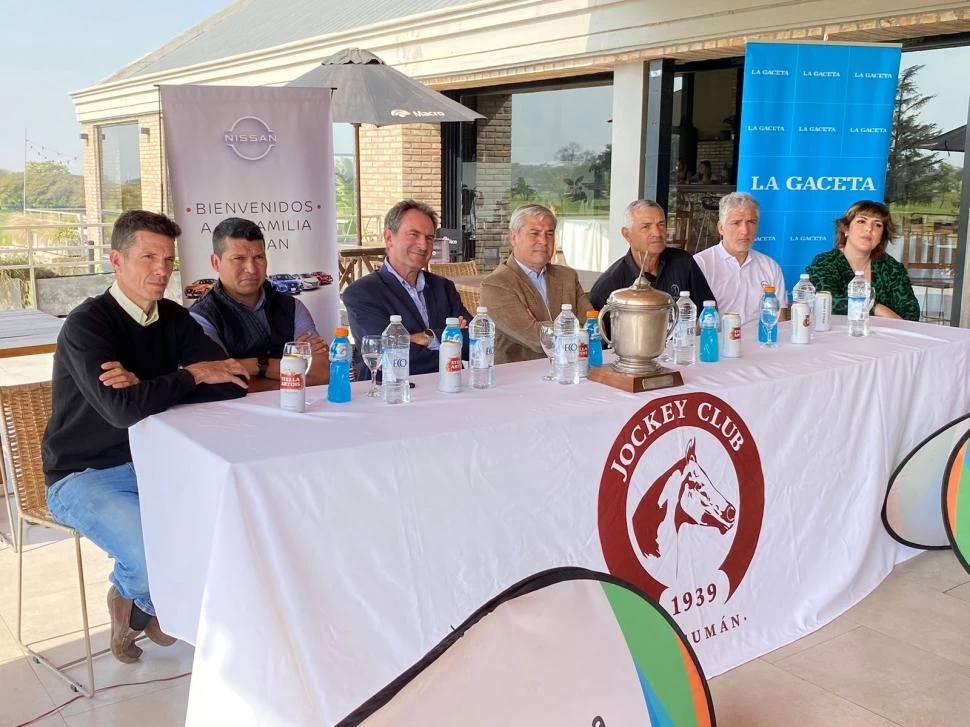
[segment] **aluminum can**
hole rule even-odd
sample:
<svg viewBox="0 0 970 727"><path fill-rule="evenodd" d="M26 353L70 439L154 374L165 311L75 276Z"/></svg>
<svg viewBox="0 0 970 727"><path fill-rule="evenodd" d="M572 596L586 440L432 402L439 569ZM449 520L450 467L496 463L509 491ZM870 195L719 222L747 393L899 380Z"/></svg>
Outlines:
<svg viewBox="0 0 970 727"><path fill-rule="evenodd" d="M732 358L737 358L741 357L741 319L739 314L735 312L728 312L723 316L722 321L723 341L722 345L721 356Z"/></svg>
<svg viewBox="0 0 970 727"><path fill-rule="evenodd" d="M823 331L829 331L831 327L832 303L832 296L830 291L821 291L816 294L814 302L814 329L816 332Z"/></svg>
<svg viewBox="0 0 970 727"><path fill-rule="evenodd" d="M589 332L583 327L578 334L578 348L577 361L579 369L579 374L581 379L588 378L589 366Z"/></svg>
<svg viewBox="0 0 970 727"><path fill-rule="evenodd" d="M453 340L445 340L440 343L439 350L439 374L438 387L440 391L447 393L458 393L461 389L461 344Z"/></svg>
<svg viewBox="0 0 970 727"><path fill-rule="evenodd" d="M810 343L811 337L811 319L808 304L799 302L791 305L791 319L792 327L791 342L797 344L806 344Z"/></svg>
<svg viewBox="0 0 970 727"><path fill-rule="evenodd" d="M306 404L306 395L305 376L307 365L306 359L301 356L293 355L284 355L280 362L280 408L289 411L304 412Z"/></svg>

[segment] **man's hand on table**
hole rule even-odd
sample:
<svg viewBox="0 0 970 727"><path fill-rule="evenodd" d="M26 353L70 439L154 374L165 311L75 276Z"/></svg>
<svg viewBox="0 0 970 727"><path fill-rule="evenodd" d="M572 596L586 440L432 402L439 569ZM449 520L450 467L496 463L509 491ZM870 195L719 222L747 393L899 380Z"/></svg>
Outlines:
<svg viewBox="0 0 970 727"><path fill-rule="evenodd" d="M184 367L185 370L192 374L196 384L207 384L234 383L244 389L248 389L248 373L245 366L236 360L231 358L220 361L206 361L194 363Z"/></svg>

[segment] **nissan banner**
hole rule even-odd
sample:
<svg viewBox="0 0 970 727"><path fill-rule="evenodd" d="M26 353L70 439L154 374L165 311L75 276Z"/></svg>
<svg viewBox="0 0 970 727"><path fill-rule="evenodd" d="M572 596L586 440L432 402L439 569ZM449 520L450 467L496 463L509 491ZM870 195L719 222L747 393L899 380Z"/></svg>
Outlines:
<svg viewBox="0 0 970 727"><path fill-rule="evenodd" d="M823 43L757 42L747 42L741 120L738 190L751 193L762 206L757 249L777 260L787 281L795 283L816 254L833 248L835 222L853 202L865 199L883 201L884 189L901 52L900 46Z"/></svg>
<svg viewBox="0 0 970 727"><path fill-rule="evenodd" d="M191 306L217 278L210 261L213 229L224 219L237 216L256 222L265 236L269 280L278 291L298 296L312 314L318 332L328 340L339 321L339 299L330 89L202 86L160 86L166 151L175 217L182 229L179 252L184 305Z"/></svg>

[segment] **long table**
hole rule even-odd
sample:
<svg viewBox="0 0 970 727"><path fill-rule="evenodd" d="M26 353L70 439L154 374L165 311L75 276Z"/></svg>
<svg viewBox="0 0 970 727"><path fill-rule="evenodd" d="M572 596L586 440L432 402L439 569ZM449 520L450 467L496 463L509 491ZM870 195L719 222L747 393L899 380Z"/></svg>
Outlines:
<svg viewBox="0 0 970 727"><path fill-rule="evenodd" d="M0 358L5 358L54 352L56 346L56 340L63 322L61 318L33 309L0 311Z"/></svg>
<svg viewBox="0 0 970 727"><path fill-rule="evenodd" d="M499 366L495 390L437 393L435 375L417 377L411 405L392 407L362 396L367 384L356 385L350 405L326 405L323 388L309 389L312 405L303 416L281 411L272 392L223 403L179 408L151 417L130 428L153 597L164 630L196 645L187 724L333 724L410 666L475 609L517 580L547 568L573 564L611 572L636 584L668 608L690 639L709 678L820 628L870 593L897 563L915 554L886 535L879 516L888 477L901 456L925 436L970 408L970 331L898 321L875 321L869 339L849 338L844 318L836 317L833 332L818 335L813 345L761 349L745 328L744 358L686 367L684 386L635 396L589 382L567 387L541 381L546 361Z"/></svg>

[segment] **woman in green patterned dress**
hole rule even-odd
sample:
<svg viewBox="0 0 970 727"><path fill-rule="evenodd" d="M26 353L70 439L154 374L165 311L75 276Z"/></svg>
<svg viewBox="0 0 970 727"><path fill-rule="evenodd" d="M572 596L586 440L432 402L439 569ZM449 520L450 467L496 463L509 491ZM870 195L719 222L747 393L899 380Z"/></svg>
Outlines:
<svg viewBox="0 0 970 727"><path fill-rule="evenodd" d="M856 271L862 270L872 287L875 300L872 315L918 321L920 317L920 308L904 265L886 253L886 247L895 233L895 226L891 219L888 207L882 203L864 200L853 204L836 223L835 249L817 255L806 271L818 291L826 290L832 293L833 314L845 315L847 311L847 288Z"/></svg>

